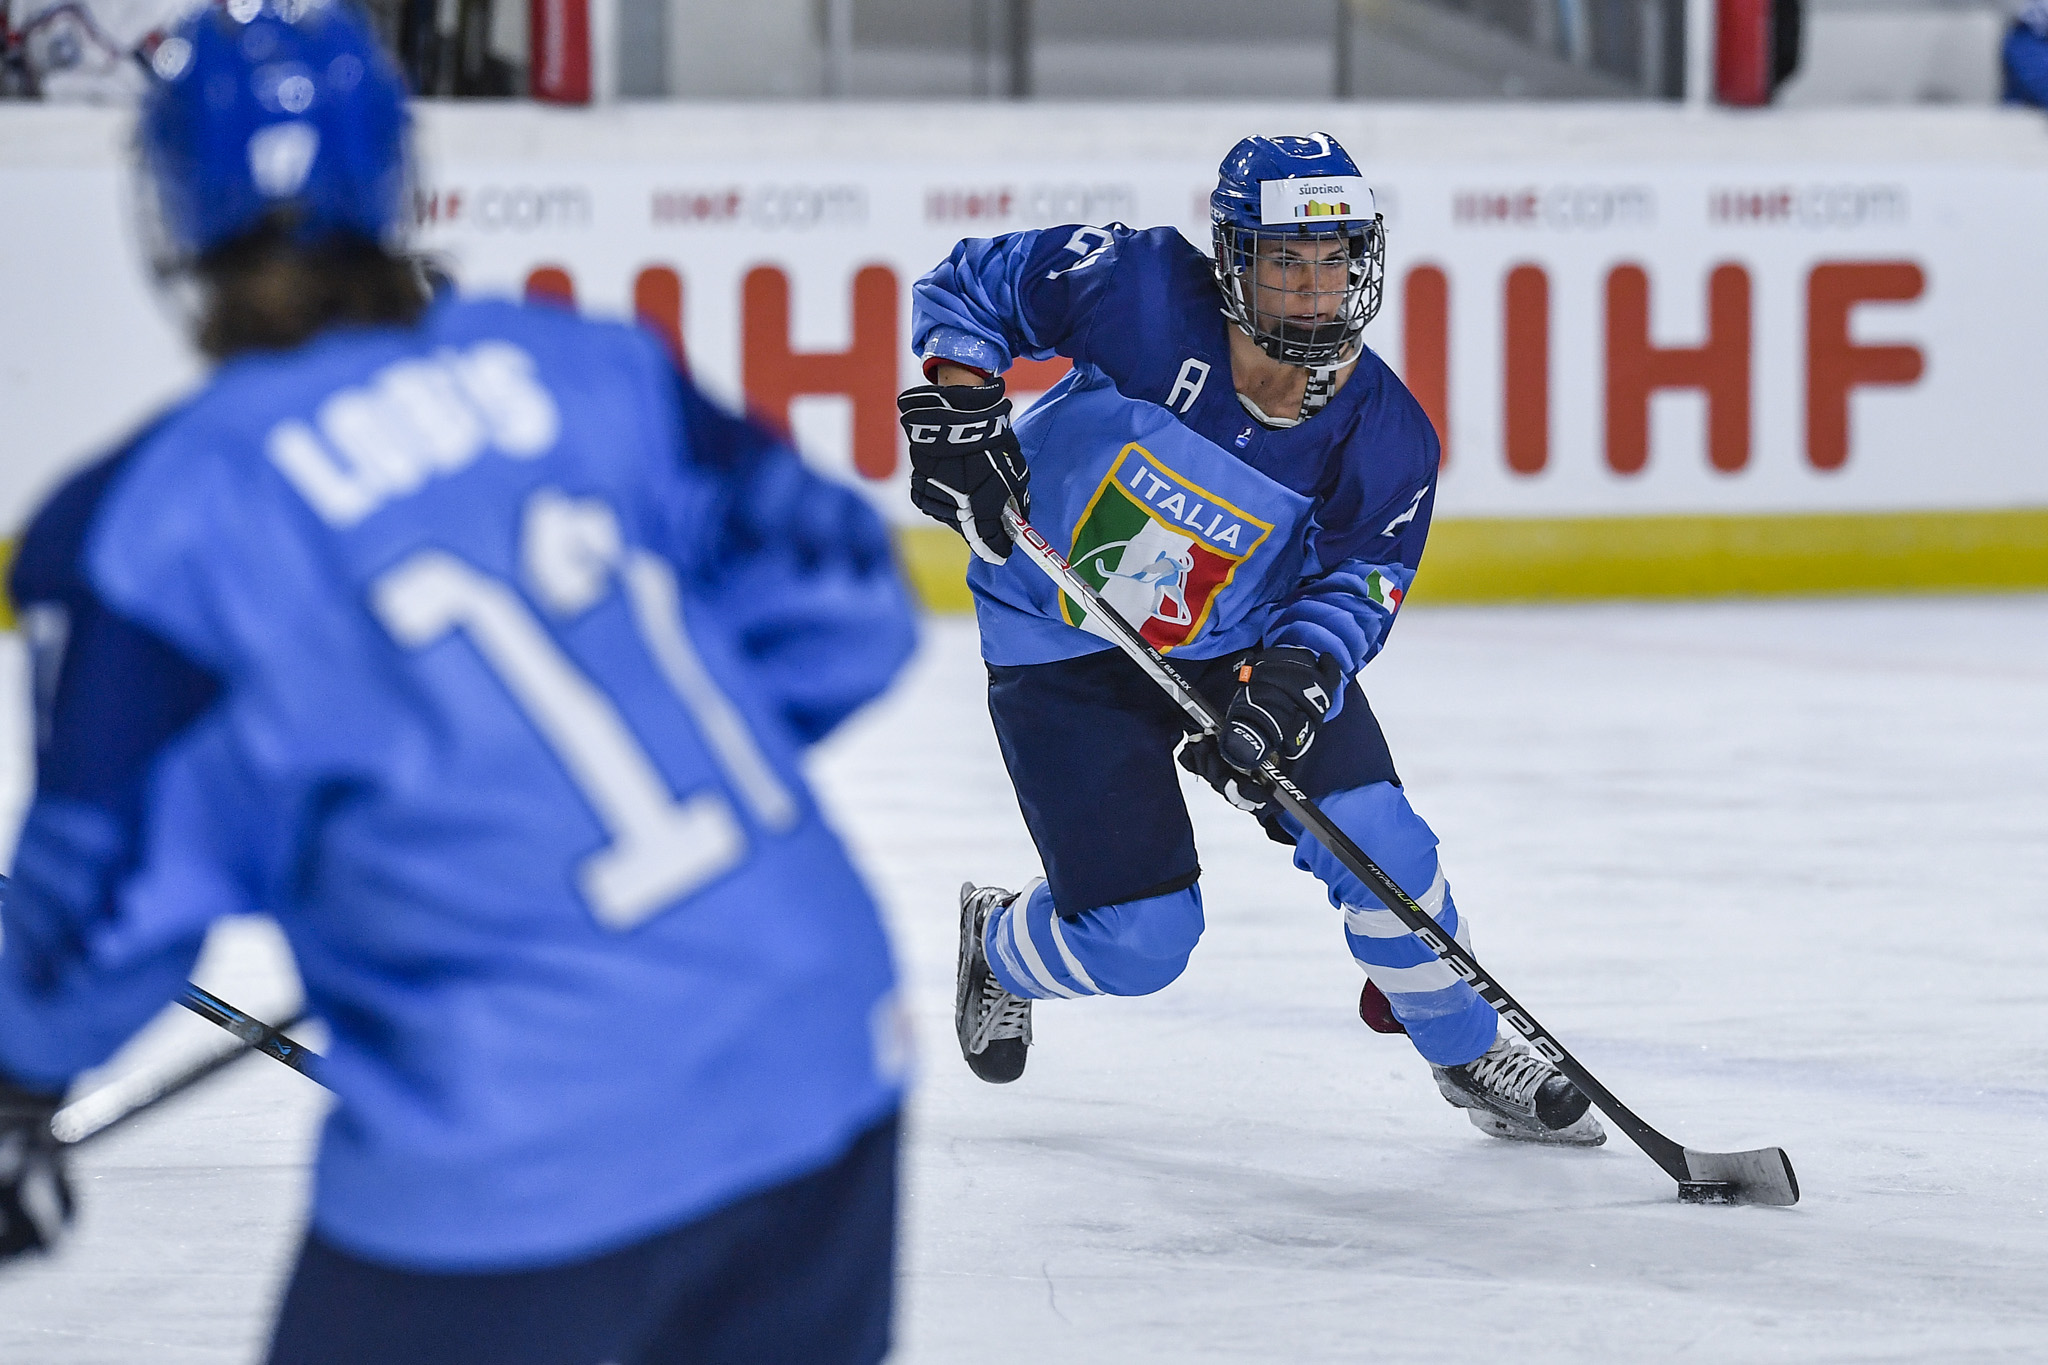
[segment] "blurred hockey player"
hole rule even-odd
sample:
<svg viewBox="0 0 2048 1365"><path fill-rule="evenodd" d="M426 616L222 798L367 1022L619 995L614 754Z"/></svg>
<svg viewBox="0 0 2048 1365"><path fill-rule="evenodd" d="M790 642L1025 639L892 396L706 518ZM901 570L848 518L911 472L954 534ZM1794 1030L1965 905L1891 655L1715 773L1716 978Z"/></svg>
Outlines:
<svg viewBox="0 0 2048 1365"><path fill-rule="evenodd" d="M2013 19L2002 45L2003 95L2006 102L2048 108L2048 0L2030 0Z"/></svg>
<svg viewBox="0 0 2048 1365"><path fill-rule="evenodd" d="M913 619L880 522L856 493L808 472L783 441L703 399L649 334L556 310L430 295L397 238L408 186L408 117L398 75L346 6L269 0L205 13L165 38L139 124L141 179L159 220L159 266L197 295L197 340L220 364L204 387L56 493L26 532L10 585L34 660L39 769L5 904L0 976L0 1249L16 1253L57 1239L71 1203L47 1121L64 1088L177 996L210 922L226 914L275 913L331 1040L321 1077L336 1094L318 1155L311 1223L273 1338L273 1365L878 1361L888 1348L902 1052L891 961L874 905L805 785L802 753L891 680L912 647Z"/></svg>
<svg viewBox="0 0 2048 1365"><path fill-rule="evenodd" d="M914 339L931 383L901 395L916 505L965 536L998 740L1046 875L1022 891L963 887L956 1018L963 1055L983 1080L1014 1081L1025 1067L1033 1000L1156 992L1180 975L1204 927L1198 863L1172 755L1258 818L1341 908L1349 950L1368 976L1362 1008L1377 1028L1408 1033L1447 1097L1488 1134L1582 1146L1605 1140L1582 1092L1509 1033L1489 1006L1245 777L1269 751L1291 766L1292 778L1461 943L1470 934L1438 860L1436 836L1411 807L1356 675L1382 648L1420 561L1436 493L1439 443L1419 404L1361 337L1381 301L1386 236L1369 187L1349 155L1328 135L1244 139L1224 158L1212 200L1213 262L1169 228L1066 226L965 242L915 287ZM1012 557L1001 510L1012 501L1069 552L1070 563L1225 715L1221 744L1189 738L1183 713L1028 561ZM1015 358L1071 357L1073 371L1013 427L1000 375Z"/></svg>

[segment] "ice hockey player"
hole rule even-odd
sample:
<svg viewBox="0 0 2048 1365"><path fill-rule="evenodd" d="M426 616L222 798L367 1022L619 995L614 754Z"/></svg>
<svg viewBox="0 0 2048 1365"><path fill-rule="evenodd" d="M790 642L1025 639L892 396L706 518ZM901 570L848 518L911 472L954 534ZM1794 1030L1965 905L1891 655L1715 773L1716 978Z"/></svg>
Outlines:
<svg viewBox="0 0 2048 1365"><path fill-rule="evenodd" d="M57 1239L71 1202L46 1125L58 1095L177 995L212 919L274 912L331 1038L322 1077L336 1094L318 1155L311 1226L274 1330L273 1365L878 1361L888 1348L901 1057L891 961L874 906L800 776L801 753L893 678L915 629L881 524L856 493L806 472L786 444L705 400L640 330L514 304L427 296L397 237L409 185L407 115L400 80L347 5L269 1L204 12L160 46L136 141L169 269L199 294L198 340L221 363L201 390L54 495L28 529L11 582L37 678L38 778L6 897L0 967L0 1247L16 1253Z"/></svg>
<svg viewBox="0 0 2048 1365"><path fill-rule="evenodd" d="M1198 861L1172 755L1258 818L1328 890L1388 1031L1405 1029L1448 1098L1488 1134L1584 1146L1605 1140L1582 1092L1501 1028L1495 1012L1244 776L1268 751L1288 762L1294 780L1461 943L1469 933L1438 862L1436 837L1408 803L1377 721L1353 678L1381 649L1418 566L1433 509L1440 446L1420 405L1361 338L1381 299L1386 237L1369 188L1350 156L1328 135L1244 139L1224 158L1212 200L1214 262L1169 228L1066 226L965 242L915 287L914 340L930 383L901 395L915 504L965 536L997 737L1046 876L1023 891L963 887L956 1019L963 1054L983 1080L1014 1081L1024 1069L1033 1000L1154 993L1179 976L1204 927ZM1026 510L1080 572L1225 715L1222 742L1188 743L1181 712L1012 546L1001 518L1006 501ZM1012 428L1001 375L1016 357L1071 357L1073 371Z"/></svg>
<svg viewBox="0 0 2048 1365"><path fill-rule="evenodd" d="M2002 45L2001 56L2004 76L2003 97L2006 102L2048 108L2048 0L2030 0L2013 18Z"/></svg>

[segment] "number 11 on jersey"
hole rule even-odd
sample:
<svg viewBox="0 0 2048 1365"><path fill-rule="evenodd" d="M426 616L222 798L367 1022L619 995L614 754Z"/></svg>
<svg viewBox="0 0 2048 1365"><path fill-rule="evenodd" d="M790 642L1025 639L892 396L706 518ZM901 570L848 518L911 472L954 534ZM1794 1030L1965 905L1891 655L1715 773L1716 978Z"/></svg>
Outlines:
<svg viewBox="0 0 2048 1365"><path fill-rule="evenodd" d="M677 799L614 703L567 657L516 591L445 551L417 551L374 582L373 608L397 641L422 649L461 629L540 733L610 836L610 844L583 859L576 872L579 888L594 916L611 930L624 931L737 866L746 852L747 837L729 804L718 791L705 790ZM782 797L769 824L784 827L793 822L794 804L767 768L750 734L732 735L740 717L729 701L715 690L697 663L701 684L679 699L694 712L711 708L711 745L730 763L735 748L749 757L742 788L756 806L764 780ZM650 647L669 674L682 634L677 620ZM635 613L644 635L647 612Z"/></svg>

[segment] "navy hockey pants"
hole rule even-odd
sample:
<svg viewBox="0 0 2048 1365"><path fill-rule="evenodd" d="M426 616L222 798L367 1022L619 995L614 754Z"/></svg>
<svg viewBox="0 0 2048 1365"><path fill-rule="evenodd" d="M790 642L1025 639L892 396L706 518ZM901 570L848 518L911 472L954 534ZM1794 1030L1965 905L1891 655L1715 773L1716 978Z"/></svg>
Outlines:
<svg viewBox="0 0 2048 1365"><path fill-rule="evenodd" d="M1183 712L1120 651L1110 650L1050 664L989 668L991 717L1021 806L1047 877L987 923L985 946L996 977L1013 993L1037 999L1151 994L1180 976L1203 929L1198 860L1173 752L1186 731ZM1356 682L1291 774L1299 786L1456 938L1470 941L1436 856L1436 836L1407 803L1382 732ZM1268 807L1269 827L1295 842L1294 864L1318 877L1342 912L1349 951L1384 993L1421 1055L1435 1063L1455 1066L1481 1055L1498 1035L1498 1016L1341 865L1275 807ZM1184 677L1220 709L1234 688L1229 658L1176 662Z"/></svg>
<svg viewBox="0 0 2048 1365"><path fill-rule="evenodd" d="M738 1201L692 1222L608 1254L563 1266L503 1273L437 1274L396 1269L361 1260L309 1234L285 1297L268 1365L873 1365L888 1352L894 1275L898 1124L894 1115L861 1135L836 1163Z"/></svg>

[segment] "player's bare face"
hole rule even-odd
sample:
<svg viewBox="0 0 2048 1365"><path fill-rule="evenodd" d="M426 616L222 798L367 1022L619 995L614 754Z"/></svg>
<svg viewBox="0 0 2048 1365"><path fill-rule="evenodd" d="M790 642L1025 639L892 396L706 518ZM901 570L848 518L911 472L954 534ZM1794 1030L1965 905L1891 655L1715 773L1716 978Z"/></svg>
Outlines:
<svg viewBox="0 0 2048 1365"><path fill-rule="evenodd" d="M1343 240L1327 239L1261 240L1252 264L1253 303L1262 326L1273 329L1306 332L1338 322L1346 299L1349 261Z"/></svg>

